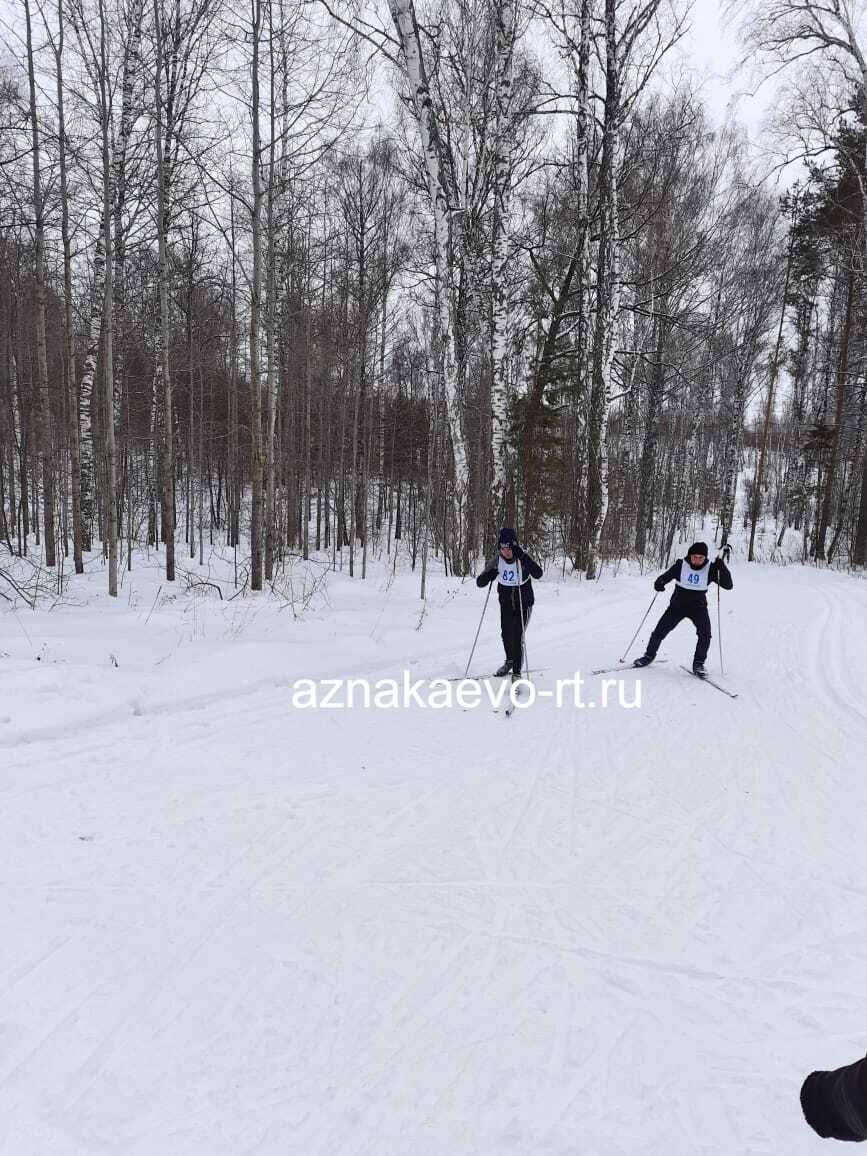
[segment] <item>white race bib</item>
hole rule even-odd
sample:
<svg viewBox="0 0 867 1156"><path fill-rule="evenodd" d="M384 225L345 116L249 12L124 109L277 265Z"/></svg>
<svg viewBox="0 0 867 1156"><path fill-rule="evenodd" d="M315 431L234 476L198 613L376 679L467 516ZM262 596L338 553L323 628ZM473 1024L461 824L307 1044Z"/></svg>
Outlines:
<svg viewBox="0 0 867 1156"><path fill-rule="evenodd" d="M693 569L687 560L682 560L680 575L675 584L684 589L704 592L708 591L709 579L710 560L708 559L700 569Z"/></svg>
<svg viewBox="0 0 867 1156"><path fill-rule="evenodd" d="M517 558L508 562L499 554L498 561L498 578L499 584L506 586L517 586L521 584L521 578L519 575L519 566Z"/></svg>

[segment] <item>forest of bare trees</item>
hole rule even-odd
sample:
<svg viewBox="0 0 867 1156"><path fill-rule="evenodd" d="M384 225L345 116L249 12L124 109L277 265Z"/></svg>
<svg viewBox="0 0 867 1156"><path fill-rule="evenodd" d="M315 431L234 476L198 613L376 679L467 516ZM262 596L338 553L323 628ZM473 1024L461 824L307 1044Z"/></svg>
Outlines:
<svg viewBox="0 0 867 1156"><path fill-rule="evenodd" d="M779 0L757 7L742 29L748 50L791 75L781 136L806 175L784 191L757 171L741 131L713 124L698 91L666 70L688 19L688 4L653 0L390 0L381 10L336 0L17 0L7 15L0 69L0 548L59 572L105 561L110 593L141 550L160 551L169 582L182 555L200 562L214 543L234 550L237 582L257 591L275 578L289 553L346 559L350 575L365 578L371 557L403 547L420 571L435 553L451 573L467 574L505 520L539 551L592 578L612 559L667 560L677 537L704 520L722 544L736 529L750 537L750 556L773 557L791 531L804 559L863 566L867 561L867 72L857 31L836 1Z"/></svg>

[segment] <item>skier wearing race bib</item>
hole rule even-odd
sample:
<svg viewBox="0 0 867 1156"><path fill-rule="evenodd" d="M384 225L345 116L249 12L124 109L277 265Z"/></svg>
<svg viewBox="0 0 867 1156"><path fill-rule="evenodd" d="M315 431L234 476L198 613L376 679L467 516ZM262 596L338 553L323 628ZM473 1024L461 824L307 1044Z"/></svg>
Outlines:
<svg viewBox="0 0 867 1156"><path fill-rule="evenodd" d="M501 619L501 632L506 658L502 666L495 672L497 676L512 675L513 679L520 677L523 661L523 635L529 621L534 601L532 578L541 579L542 569L518 544L516 532L513 528L505 527L500 530L498 542L498 556L490 561L486 568L475 580L480 589L497 579Z"/></svg>
<svg viewBox="0 0 867 1156"><path fill-rule="evenodd" d="M669 581L677 583L670 603L651 634L645 653L633 662L636 667L648 666L654 659L662 641L685 617L692 621L697 631L697 641L693 663L693 673L701 677L706 677L705 663L711 639L711 628L706 596L710 583L715 582L724 590L733 589L732 576L721 555L713 562L709 561L707 543L699 541L690 545L685 558L678 560L654 581L656 592L662 592Z"/></svg>

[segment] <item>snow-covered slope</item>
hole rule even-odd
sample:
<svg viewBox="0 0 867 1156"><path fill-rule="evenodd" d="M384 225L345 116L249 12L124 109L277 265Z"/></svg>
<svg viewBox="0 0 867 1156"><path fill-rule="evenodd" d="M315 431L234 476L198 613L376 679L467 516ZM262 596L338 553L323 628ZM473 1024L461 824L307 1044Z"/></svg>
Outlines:
<svg viewBox="0 0 867 1156"><path fill-rule="evenodd" d="M292 711L289 683L300 677L461 674L484 600L473 583L437 578L421 625L416 578L330 579L299 620L267 598L218 602L212 590L158 597L155 571L134 570L115 605L94 591L54 610L0 612L0 1151L5 1156L286 1156L556 1156L804 1156L827 1149L801 1121L797 1092L807 1070L850 1062L867 1048L867 583L823 570L737 566L722 617L728 683L741 693L735 702L679 670L695 640L687 622L664 645L668 662L641 673L641 709L578 710L541 702L509 719L490 710ZM541 581L529 644L531 666L544 667L539 686L616 661L653 595L649 578L623 577L593 584ZM495 607L489 608L474 668L491 670L501 657Z"/></svg>

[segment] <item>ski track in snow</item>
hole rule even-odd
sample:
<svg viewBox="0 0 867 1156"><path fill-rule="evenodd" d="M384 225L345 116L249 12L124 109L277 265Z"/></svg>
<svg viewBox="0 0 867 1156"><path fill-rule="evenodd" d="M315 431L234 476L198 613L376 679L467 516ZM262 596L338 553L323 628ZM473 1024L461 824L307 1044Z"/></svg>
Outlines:
<svg viewBox="0 0 867 1156"><path fill-rule="evenodd" d="M867 728L867 585L817 569L741 567L722 606L727 683L741 695L734 702L676 668L691 657L695 634L686 622L664 643L668 664L622 674L644 692L641 710L571 710L542 699L507 722L491 710L293 712L287 702L292 678L352 675L434 677L461 668L481 607L474 590L454 583L421 631L412 629L418 605L396 588L351 616L338 597L334 616L301 628L276 617L270 631L285 641L286 669L271 643L258 674L228 643L209 652L213 670L93 672L97 709L81 695L51 719L55 674L17 662L15 689L31 685L34 707L0 726L0 926L0 1153L4 1156L230 1156L298 1153L307 1156L657 1156L804 1156L825 1150L802 1122L796 1093L807 1070L847 1063L864 1052L867 997L867 786L862 768ZM540 582L528 644L530 663L546 667L545 684L613 661L646 607L649 581L626 578L592 587ZM499 655L498 622L489 611L476 658L482 669ZM633 655L666 604L659 598ZM586 675L585 696L603 682Z"/></svg>

